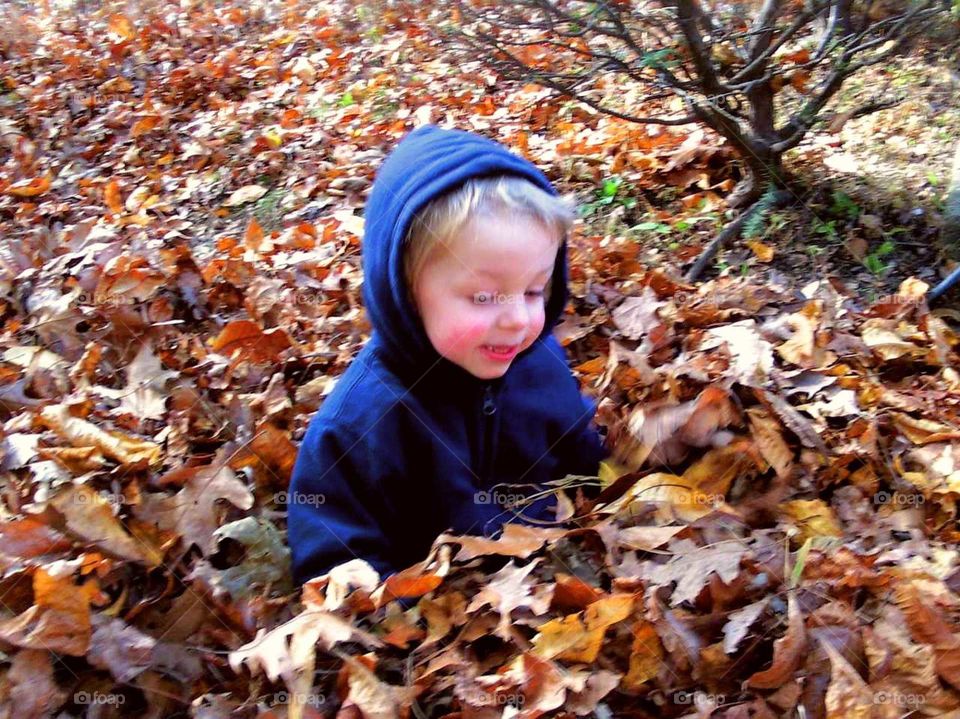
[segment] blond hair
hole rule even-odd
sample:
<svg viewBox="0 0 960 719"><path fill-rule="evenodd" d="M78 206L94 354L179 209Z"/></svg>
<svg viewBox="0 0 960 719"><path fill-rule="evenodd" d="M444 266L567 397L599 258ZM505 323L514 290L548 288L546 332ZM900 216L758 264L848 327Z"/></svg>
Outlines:
<svg viewBox="0 0 960 719"><path fill-rule="evenodd" d="M405 239L404 266L408 292L411 292L426 260L437 246L446 246L458 230L473 216L484 213L502 212L533 219L552 231L558 239L565 239L575 219L575 205L571 199L552 195L525 178L509 175L471 178L451 191L433 199L417 212L412 220ZM546 291L549 297L549 282Z"/></svg>

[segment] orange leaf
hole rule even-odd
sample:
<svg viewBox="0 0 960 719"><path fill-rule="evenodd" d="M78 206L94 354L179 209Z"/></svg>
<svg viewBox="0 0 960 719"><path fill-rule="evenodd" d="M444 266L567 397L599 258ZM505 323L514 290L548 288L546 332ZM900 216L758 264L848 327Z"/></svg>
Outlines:
<svg viewBox="0 0 960 719"><path fill-rule="evenodd" d="M263 230L255 217L251 217L246 229L244 237L244 241L247 247L253 250L259 250L264 236Z"/></svg>
<svg viewBox="0 0 960 719"><path fill-rule="evenodd" d="M231 8L227 13L227 18L233 23L237 25L242 25L246 20L246 13L242 9L238 8Z"/></svg>
<svg viewBox="0 0 960 719"><path fill-rule="evenodd" d="M806 85L812 74L806 70L798 70L790 75L790 83L797 92L801 93L805 93L807 89Z"/></svg>
<svg viewBox="0 0 960 719"><path fill-rule="evenodd" d="M248 320L236 320L227 324L211 344L213 350L229 356L237 355L239 359L245 359L255 362L269 362L276 361L280 352L292 345L286 333L278 328L264 332L255 322Z"/></svg>
<svg viewBox="0 0 960 719"><path fill-rule="evenodd" d="M495 104L492 99L488 96L481 102L474 106L474 110L480 115L488 116L493 114L497 109Z"/></svg>
<svg viewBox="0 0 960 719"><path fill-rule="evenodd" d="M301 118L301 114L297 109L290 108L283 112L280 119L280 127L286 129L296 127Z"/></svg>
<svg viewBox="0 0 960 719"><path fill-rule="evenodd" d="M421 596L433 590L441 584L442 577L432 574L416 576L404 576L404 571L388 577L384 585L382 602L400 598L416 597Z"/></svg>
<svg viewBox="0 0 960 719"><path fill-rule="evenodd" d="M642 684L656 677L663 666L663 649L660 639L651 623L644 621L639 621L634 629L634 639L630 656L628 673L622 680L624 687L632 691L639 690Z"/></svg>
<svg viewBox="0 0 960 719"><path fill-rule="evenodd" d="M9 186L6 190L7 194L19 197L33 197L45 193L50 189L51 183L51 179L49 175L43 177L20 181Z"/></svg>
<svg viewBox="0 0 960 719"><path fill-rule="evenodd" d="M563 573L557 573L555 577L556 585L552 599L551 608L558 608L580 610L598 600L601 595L596 589L577 577Z"/></svg>
<svg viewBox="0 0 960 719"><path fill-rule="evenodd" d="M51 552L69 549L71 545L70 540L60 533L37 519L29 517L0 522L0 538L2 538L5 552L10 555L28 558Z"/></svg>
<svg viewBox="0 0 960 719"><path fill-rule="evenodd" d="M783 55L782 60L786 62L790 62L798 64L804 64L810 60L810 53L808 49L801 49L795 52Z"/></svg>
<svg viewBox="0 0 960 719"><path fill-rule="evenodd" d="M124 208L117 180L110 180L105 187L104 192L104 201L111 212L118 215L122 214Z"/></svg>
<svg viewBox="0 0 960 719"><path fill-rule="evenodd" d="M150 115L140 119L135 123L131 129L131 136L135 138L147 133L154 129L159 124L160 118L154 115Z"/></svg>
<svg viewBox="0 0 960 719"><path fill-rule="evenodd" d="M807 645L806 633L803 616L795 596L792 592L788 598L788 627L784 636L774 642L773 664L767 669L753 674L747 681L747 686L758 689L775 689L781 687L789 680L804 658Z"/></svg>
<svg viewBox="0 0 960 719"><path fill-rule="evenodd" d="M122 40L130 41L136 37L136 31L134 26L130 19L125 15L118 13L110 16L108 26L108 32L112 33Z"/></svg>

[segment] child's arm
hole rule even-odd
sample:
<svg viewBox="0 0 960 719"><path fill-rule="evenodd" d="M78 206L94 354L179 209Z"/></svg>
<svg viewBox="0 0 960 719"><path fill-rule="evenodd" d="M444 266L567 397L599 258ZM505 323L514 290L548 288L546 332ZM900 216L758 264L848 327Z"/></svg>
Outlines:
<svg viewBox="0 0 960 719"><path fill-rule="evenodd" d="M558 380L563 397L562 404L570 414L570 424L561 437L555 449L559 462L558 467L560 474L559 478L571 474L590 476L597 476L600 463L611 454L605 447L594 420L597 408L596 402L590 398L581 394L579 383L566 366L568 361L565 351L553 334L544 339L544 345L564 368L562 378Z"/></svg>
<svg viewBox="0 0 960 719"><path fill-rule="evenodd" d="M299 584L328 571L335 565L357 558L365 559L383 578L396 571L389 559L389 545L376 515L375 506L379 493L374 489L374 468L370 465L371 458L363 443L318 422L312 422L302 443L294 468L288 495L288 534L291 550L294 580Z"/></svg>
<svg viewBox="0 0 960 719"><path fill-rule="evenodd" d="M565 436L560 445L561 466L565 473L589 476L596 476L599 470L599 464L611 454L606 450L596 425L593 420L596 412L596 403L589 397L581 395L584 413Z"/></svg>

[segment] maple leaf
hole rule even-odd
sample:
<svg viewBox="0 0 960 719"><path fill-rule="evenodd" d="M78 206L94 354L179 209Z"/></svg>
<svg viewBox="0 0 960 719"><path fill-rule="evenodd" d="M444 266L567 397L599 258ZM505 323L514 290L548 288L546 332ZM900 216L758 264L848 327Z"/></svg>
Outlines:
<svg viewBox="0 0 960 719"><path fill-rule="evenodd" d="M472 599L466 611L472 613L486 605L490 605L499 613L500 619L495 633L506 641L511 641L511 612L522 607L529 608L535 615L543 614L549 606L552 593L552 587L545 592L536 592L533 584L528 577L541 560L536 558L521 567L512 562L506 565L494 575Z"/></svg>
<svg viewBox="0 0 960 719"><path fill-rule="evenodd" d="M225 499L240 509L250 509L254 502L253 495L225 463L222 456L218 456L213 464L199 468L191 475L183 489L173 496L159 495L145 495L140 506L134 511L137 517L162 529L172 531L182 536L185 548L194 543L206 556L215 549L216 541L215 533L219 526L221 512L217 506L218 500Z"/></svg>
<svg viewBox="0 0 960 719"><path fill-rule="evenodd" d="M672 545L675 556L667 563L644 562L642 566L642 577L658 587L677 582L669 600L673 606L685 601L693 602L709 581L711 574L715 573L725 582L732 582L740 572L741 560L750 547L738 540L729 540L717 543L709 547L697 547L688 541L682 539Z"/></svg>

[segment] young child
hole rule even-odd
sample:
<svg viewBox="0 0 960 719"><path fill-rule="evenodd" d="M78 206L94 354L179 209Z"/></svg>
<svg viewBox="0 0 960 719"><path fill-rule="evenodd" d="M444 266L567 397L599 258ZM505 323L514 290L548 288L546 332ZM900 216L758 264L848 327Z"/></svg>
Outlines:
<svg viewBox="0 0 960 719"><path fill-rule="evenodd" d="M405 136L379 169L366 209L363 247L364 301L374 332L310 422L295 464L289 495L288 531L296 582L301 583L358 556L370 563L382 578L424 559L434 539L442 532L496 536L505 521L555 519L555 500L532 497L532 504L521 506L523 499L544 492L544 483L571 474L595 476L605 453L592 420L594 405L583 397L552 332L567 300L566 236L574 215L537 167L493 141L471 133L426 125Z"/></svg>

